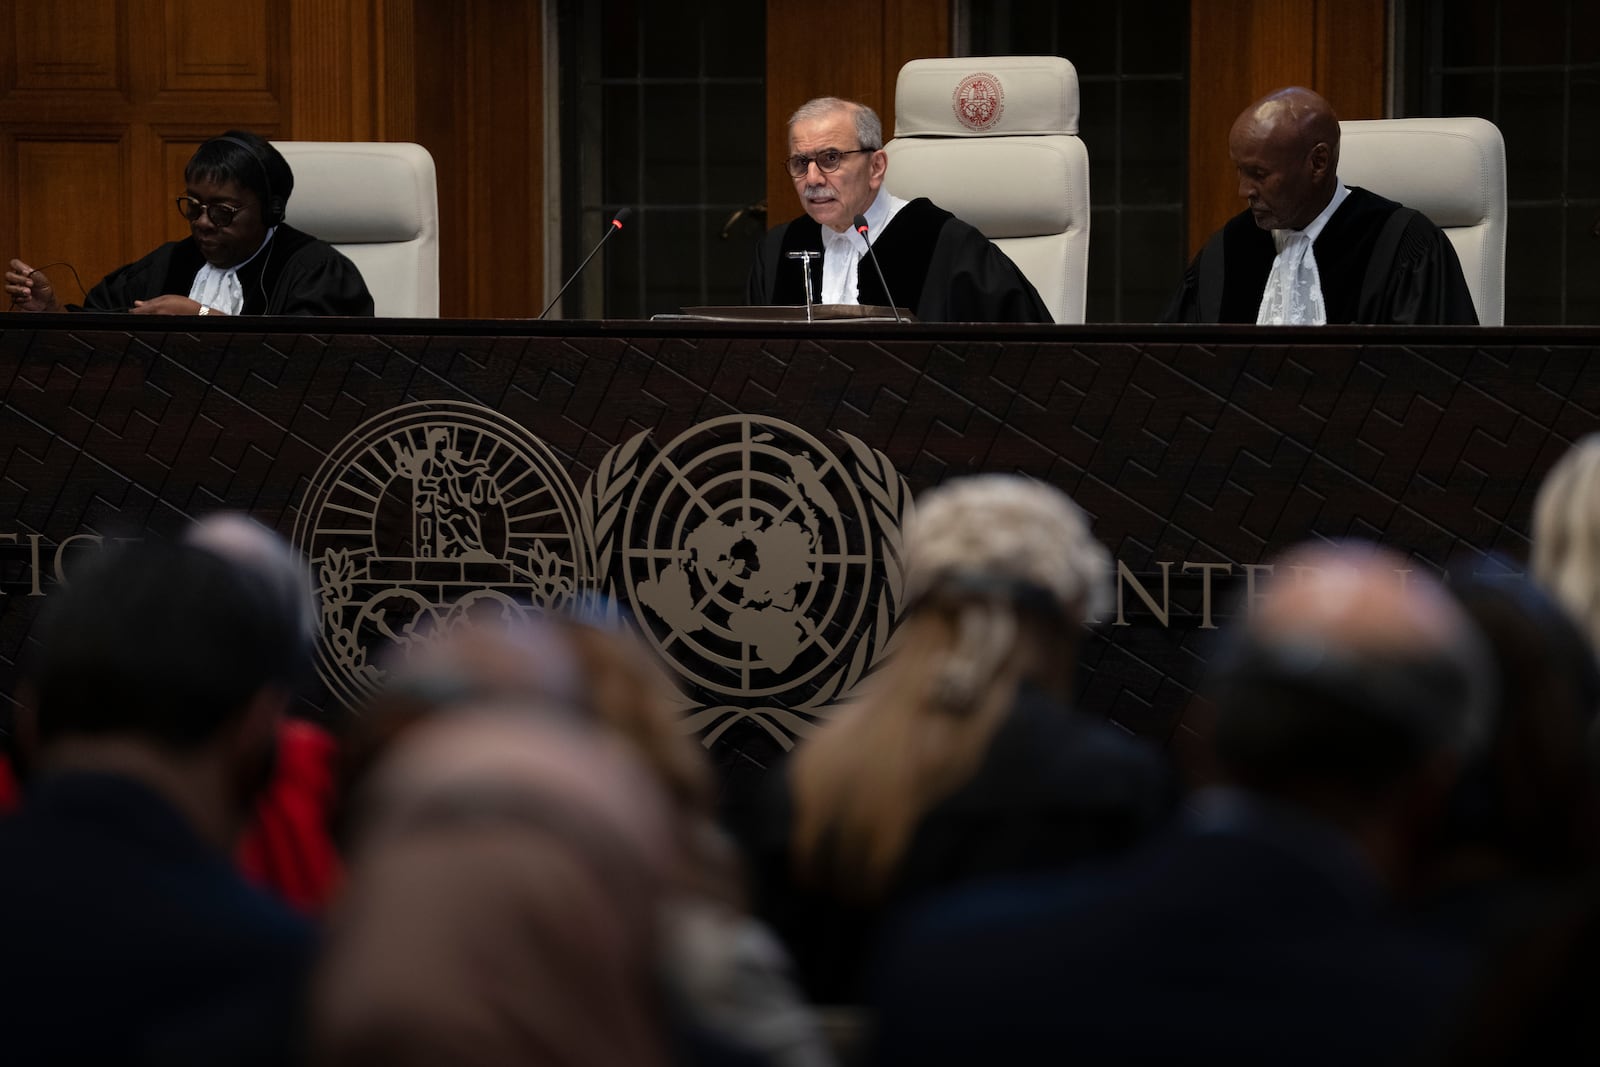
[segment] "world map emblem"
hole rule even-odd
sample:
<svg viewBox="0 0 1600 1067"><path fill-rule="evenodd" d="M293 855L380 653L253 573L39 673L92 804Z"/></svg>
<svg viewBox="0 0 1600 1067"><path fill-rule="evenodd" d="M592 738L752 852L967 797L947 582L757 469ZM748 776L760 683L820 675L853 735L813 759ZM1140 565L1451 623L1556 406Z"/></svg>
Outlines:
<svg viewBox="0 0 1600 1067"><path fill-rule="evenodd" d="M706 706L690 716L690 727L706 727L708 743L736 719L752 717L787 746L877 662L889 635L903 589L900 526L910 507L909 490L885 457L845 434L843 459L818 437L781 420L737 415L702 422L664 445L636 474L620 533L621 582L644 637Z"/></svg>
<svg viewBox="0 0 1600 1067"><path fill-rule="evenodd" d="M953 92L952 103L957 118L963 125L975 130L984 130L996 125L1004 111L1004 89L996 75L985 72L976 72L962 79Z"/></svg>
<svg viewBox="0 0 1600 1067"><path fill-rule="evenodd" d="M378 649L426 640L463 620L508 619L530 610L560 609L576 603L589 590L595 555L574 484L549 447L512 420L491 409L461 402L423 402L396 407L362 424L332 449L310 484L294 529L293 542L311 560L322 624L315 662L325 683L350 706L358 705L382 680Z"/></svg>

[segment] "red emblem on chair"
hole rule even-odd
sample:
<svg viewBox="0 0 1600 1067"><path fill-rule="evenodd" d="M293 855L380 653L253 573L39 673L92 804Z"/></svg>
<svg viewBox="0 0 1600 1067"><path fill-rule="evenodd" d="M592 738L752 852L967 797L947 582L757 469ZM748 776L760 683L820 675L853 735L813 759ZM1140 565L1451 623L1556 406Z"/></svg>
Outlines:
<svg viewBox="0 0 1600 1067"><path fill-rule="evenodd" d="M986 72L976 72L962 79L953 93L953 109L958 120L970 129L985 130L997 123L1004 111L1004 91L998 77Z"/></svg>

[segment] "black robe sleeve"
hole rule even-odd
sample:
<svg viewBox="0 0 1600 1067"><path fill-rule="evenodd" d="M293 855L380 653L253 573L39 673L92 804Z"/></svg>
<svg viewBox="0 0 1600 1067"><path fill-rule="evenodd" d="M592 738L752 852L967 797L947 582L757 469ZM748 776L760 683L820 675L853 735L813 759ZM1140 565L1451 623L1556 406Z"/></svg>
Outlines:
<svg viewBox="0 0 1600 1067"><path fill-rule="evenodd" d="M333 316L370 317L374 315L374 301L358 269L353 262L332 247L320 241L314 241L297 250L287 261L271 286L271 295L266 308L266 314L292 316Z"/></svg>
<svg viewBox="0 0 1600 1067"><path fill-rule="evenodd" d="M333 247L286 225L280 225L267 249L238 271L245 300L242 314L371 317L374 313L373 300L357 267ZM192 240L167 243L139 260L113 271L89 291L82 309L103 312L130 312L135 301L152 299L163 294L188 295L204 259Z"/></svg>
<svg viewBox="0 0 1600 1067"><path fill-rule="evenodd" d="M177 261L186 258L179 254L185 242L172 242L163 245L140 259L115 270L90 289L86 295L82 310L98 312L130 312L135 301L147 300L178 290L172 287L172 278L175 268L182 266ZM188 271L188 279L182 286L181 294L186 295L200 260L196 252L194 268Z"/></svg>
<svg viewBox="0 0 1600 1067"><path fill-rule="evenodd" d="M1179 287L1158 319L1163 324L1185 324L1206 322L1202 312L1200 293L1200 279L1202 264L1211 250L1209 245L1202 249L1188 265Z"/></svg>
<svg viewBox="0 0 1600 1067"><path fill-rule="evenodd" d="M768 231L759 244L747 279L746 294L746 303L752 306L770 306L775 304L776 267L786 226L779 226Z"/></svg>
<svg viewBox="0 0 1600 1067"><path fill-rule="evenodd" d="M1410 325L1428 324L1479 325L1479 319L1457 255L1448 237L1421 214L1413 213L1400 238L1381 293L1381 305L1362 321Z"/></svg>
<svg viewBox="0 0 1600 1067"><path fill-rule="evenodd" d="M922 322L1053 323L1053 319L1038 292L1012 261L977 229L952 217L944 226L935 245L920 298L914 311Z"/></svg>

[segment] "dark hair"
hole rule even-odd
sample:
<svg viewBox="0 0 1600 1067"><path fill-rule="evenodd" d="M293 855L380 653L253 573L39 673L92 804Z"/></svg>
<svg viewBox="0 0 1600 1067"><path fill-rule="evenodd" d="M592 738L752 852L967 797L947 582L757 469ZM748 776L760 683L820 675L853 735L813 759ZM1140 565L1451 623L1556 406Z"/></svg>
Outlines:
<svg viewBox="0 0 1600 1067"><path fill-rule="evenodd" d="M294 185L292 169L278 150L256 134L240 130L230 130L200 145L185 168L185 181L198 179L219 182L235 182L257 193L268 226L281 222Z"/></svg>
<svg viewBox="0 0 1600 1067"><path fill-rule="evenodd" d="M1600 809L1585 739L1600 704L1600 671L1584 631L1548 593L1525 577L1512 575L1464 580L1451 588L1486 638L1499 670L1496 724L1489 748L1468 766L1454 798L1444 832L1448 843L1469 841L1493 844L1528 867L1559 872L1594 862L1600 855L1596 834Z"/></svg>
<svg viewBox="0 0 1600 1067"><path fill-rule="evenodd" d="M1407 654L1352 654L1307 641L1304 645L1246 633L1220 656L1210 687L1217 706L1215 742L1218 759L1229 776L1247 787L1282 796L1311 791L1334 792L1353 802L1375 801L1443 746L1428 725L1449 715L1447 709L1468 699L1471 682L1449 658L1420 650Z"/></svg>
<svg viewBox="0 0 1600 1067"><path fill-rule="evenodd" d="M42 645L34 671L40 741L71 735L133 734L179 750L197 748L235 718L257 692L269 686L292 687L304 668L309 651L301 618L261 575L197 546L146 540L109 547L75 574L69 586L53 598L41 622Z"/></svg>

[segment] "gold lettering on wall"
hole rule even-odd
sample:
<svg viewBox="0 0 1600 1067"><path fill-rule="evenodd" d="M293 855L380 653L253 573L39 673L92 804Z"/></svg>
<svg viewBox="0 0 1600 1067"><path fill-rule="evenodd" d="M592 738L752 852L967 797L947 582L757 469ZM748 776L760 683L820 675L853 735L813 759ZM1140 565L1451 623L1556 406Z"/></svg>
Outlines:
<svg viewBox="0 0 1600 1067"><path fill-rule="evenodd" d="M1117 609L1114 626L1128 626L1124 613L1124 589L1130 586L1163 628L1169 627L1170 611L1170 562L1160 561L1156 564L1161 568L1162 580L1162 599L1159 605L1144 586L1122 560L1118 560L1116 575L1116 599Z"/></svg>
<svg viewBox="0 0 1600 1067"><path fill-rule="evenodd" d="M1185 562L1182 569L1187 573L1197 570L1202 571L1202 616L1201 629L1216 629L1212 616L1212 572L1217 571L1224 575L1231 575L1232 565L1227 563L1191 563Z"/></svg>

